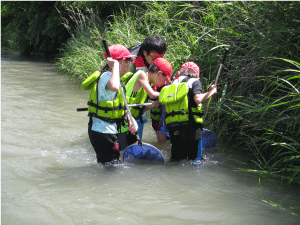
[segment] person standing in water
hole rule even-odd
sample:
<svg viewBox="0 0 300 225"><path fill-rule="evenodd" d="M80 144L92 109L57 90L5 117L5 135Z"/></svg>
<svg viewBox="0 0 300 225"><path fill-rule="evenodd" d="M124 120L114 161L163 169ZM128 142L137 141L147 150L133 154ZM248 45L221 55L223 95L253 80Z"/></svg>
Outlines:
<svg viewBox="0 0 300 225"><path fill-rule="evenodd" d="M126 80L126 84L130 79L132 83L132 77L136 79L142 72L146 73L156 58L160 58L163 57L166 51L166 43L164 39L156 35L153 35L148 37L139 45L129 48L130 51L138 55L131 64L127 72L131 72L132 75L128 74L131 78L128 79L124 77ZM143 123L142 112L149 110L151 114L152 126L156 132L158 140L164 134L159 131L159 120L161 116L161 109L160 105L158 101L154 101L151 106L144 107L140 107L133 109L133 111L140 110L140 116L135 118ZM133 143L136 138L134 138L131 135L127 136L127 128L123 128L119 134L121 149L123 150L127 147L129 143ZM164 82L166 83L153 84L153 91L146 89L149 98L155 100L157 99L158 93L157 87L165 85L168 81ZM135 100L131 99L130 103L135 104L144 103L146 99L139 99L135 98ZM133 97L129 87L126 94L128 98ZM126 136L134 139L127 140ZM152 94L155 93L156 97Z"/></svg>
<svg viewBox="0 0 300 225"><path fill-rule="evenodd" d="M120 79L126 72L128 70L132 57L134 57L125 46L116 44L109 47L109 51L111 55L111 59L107 57L106 53L103 54L107 60L108 64L101 73L98 70L85 80L82 84L82 88L86 90L91 90L90 98L88 104L88 108L90 119L88 130L90 141L95 151L98 163L106 164L113 161L118 161L120 156L119 147L118 128L123 121L125 112L124 107L124 101L119 88L123 88ZM134 132L129 118L129 131Z"/></svg>
<svg viewBox="0 0 300 225"><path fill-rule="evenodd" d="M161 104L165 104L166 110L166 126L169 130L171 146L171 161L185 159L193 160L197 157L199 141L201 140L201 133L203 121L202 103L217 93L217 89L215 85L212 85L207 93L202 93L202 86L199 79L200 73L199 67L194 62L186 62L181 68L175 80L169 85L163 88L160 93L159 100Z"/></svg>
<svg viewBox="0 0 300 225"><path fill-rule="evenodd" d="M172 66L166 59L162 58L156 58L150 66L147 73L141 70L137 72L133 76L126 85L126 90L127 90L126 94L128 97L128 102L131 104L141 104L145 102L148 96L152 99L158 99L159 96L159 92L155 91L151 88L151 84L154 86L159 86L171 81L172 70ZM159 106L158 100L156 100L151 106L144 108L146 109L140 108L131 108L131 112L134 118L138 119L141 118L144 111ZM136 136L131 134L132 133L127 133L126 136L127 144L129 145L135 143L137 140Z"/></svg>

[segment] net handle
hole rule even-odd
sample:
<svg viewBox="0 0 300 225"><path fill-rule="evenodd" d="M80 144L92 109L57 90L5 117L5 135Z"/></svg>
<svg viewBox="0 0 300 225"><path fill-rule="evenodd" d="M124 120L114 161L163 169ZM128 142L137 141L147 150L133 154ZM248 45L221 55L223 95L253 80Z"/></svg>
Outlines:
<svg viewBox="0 0 300 225"><path fill-rule="evenodd" d="M229 48L226 48L224 53L222 59L218 72L215 82L215 85L217 85L218 80L222 70L224 62L225 62L226 57L229 50ZM211 99L211 97L210 97L208 102L207 105L205 113L203 119L203 124L204 124L208 110Z"/></svg>

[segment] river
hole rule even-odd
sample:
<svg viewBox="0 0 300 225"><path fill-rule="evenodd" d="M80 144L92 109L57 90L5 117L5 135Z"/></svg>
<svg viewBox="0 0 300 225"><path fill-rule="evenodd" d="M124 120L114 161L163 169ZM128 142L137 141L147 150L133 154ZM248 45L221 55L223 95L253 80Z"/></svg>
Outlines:
<svg viewBox="0 0 300 225"><path fill-rule="evenodd" d="M78 83L69 81L66 76L57 73L54 64L46 60L20 57L16 52L1 52L1 224L143 224L212 224L245 225L262 224L266 225L283 224L300 224L300 187L282 185L279 181L270 179L260 184L256 175L236 171L241 165L238 161L241 157L219 146L215 148L204 151L204 161L198 165L187 161L172 163L167 161L164 165L143 164L139 165L124 163L114 167L106 168L96 162L95 154L88 137L87 128L88 118L86 112L77 112L76 108L85 107L90 93L81 89ZM156 137L149 119L144 128L143 141L156 146L162 151L167 160L170 156L170 143L160 145L156 143Z"/></svg>

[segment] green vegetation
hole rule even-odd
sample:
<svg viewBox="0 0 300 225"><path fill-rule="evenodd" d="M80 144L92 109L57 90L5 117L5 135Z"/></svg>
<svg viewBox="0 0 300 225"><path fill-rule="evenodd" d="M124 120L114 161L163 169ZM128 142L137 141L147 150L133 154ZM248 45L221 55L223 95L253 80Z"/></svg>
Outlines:
<svg viewBox="0 0 300 225"><path fill-rule="evenodd" d="M215 98L207 122L211 127L215 127L226 145L242 151L250 157L248 169L240 169L244 171L259 173L261 177L272 176L280 177L290 183L300 178L299 165L300 160L299 147L300 104L299 85L300 70L299 63L299 33L300 11L299 2L194 2L145 2L141 5L128 7L114 16L113 20L102 22L97 19L92 11L83 19L74 19L81 24L77 29L72 28L73 36L66 45L58 62L60 71L68 73L74 78L82 80L93 72L102 68L105 64L101 39L106 38L109 44L119 43L129 47L142 42L145 37L154 34L162 36L167 42L167 52L165 56L174 66L174 75L185 61L195 61L201 68L201 81L206 88L214 81L220 62L225 47L230 47L230 53L225 64L225 69L221 76L219 84L219 98ZM75 16L76 8L69 11ZM70 21L65 20L66 27Z"/></svg>
<svg viewBox="0 0 300 225"><path fill-rule="evenodd" d="M20 50L22 54L29 54L32 52L42 52L48 54L53 54L58 53L58 49L64 41L64 39L68 39L70 36L62 25L57 11L55 7L63 8L62 5L57 2L45 2L37 1L33 2L19 1L14 1L12 2L1 2L1 46L7 47L11 49L15 49Z"/></svg>
<svg viewBox="0 0 300 225"><path fill-rule="evenodd" d="M57 63L59 71L67 74L74 79L83 80L96 70L100 70L106 62L103 55L102 38L107 39L109 45L117 43L130 47L140 43L149 35L156 34L163 37L167 43L167 52L165 56L173 65L175 75L184 62L193 61L201 67L201 82L206 89L214 82L225 47L230 48L218 86L219 93L218 98L214 97L210 106L206 124L211 129L215 129L223 141L224 145L241 152L249 157L247 168L240 170L259 174L261 178L272 176L277 177L288 183L300 182L300 116L300 96L299 92L300 70L300 2L279 2L275 1L245 2L175 2L171 1L163 2L154 2L129 2L125 5L119 5L113 16L105 17L101 16L94 5L88 5L88 10L82 7L85 2L80 2L76 5L68 4L66 10L59 10L64 25L71 37L61 50Z"/></svg>
<svg viewBox="0 0 300 225"><path fill-rule="evenodd" d="M129 2L82 1L84 2L74 1L1 1L1 47L18 50L23 54L28 55L32 53L36 53L48 55L55 55L59 53L59 48L71 37L69 33L62 24L61 15L68 18L68 11L65 10L66 7L76 7L81 9L85 14L87 8L93 8L97 15L97 17L106 18L115 12L120 10L120 7L126 7L131 3Z"/></svg>
<svg viewBox="0 0 300 225"><path fill-rule="evenodd" d="M300 214L300 213L297 208L295 210L295 207L291 207L291 206L287 208L286 208L283 206L268 199L262 199L262 202L266 203L274 207L276 207L292 215L296 215L295 216Z"/></svg>

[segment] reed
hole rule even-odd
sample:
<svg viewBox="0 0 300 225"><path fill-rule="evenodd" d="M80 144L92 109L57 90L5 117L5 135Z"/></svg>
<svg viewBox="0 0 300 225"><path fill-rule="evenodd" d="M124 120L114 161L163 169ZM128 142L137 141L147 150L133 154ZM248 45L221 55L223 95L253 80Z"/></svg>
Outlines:
<svg viewBox="0 0 300 225"><path fill-rule="evenodd" d="M76 79L83 80L92 73L96 70L101 70L105 63L103 55L103 51L100 45L103 29L103 25L102 23L93 12L92 9L87 10L88 14L83 14L81 10L77 8L69 7L65 9L69 12L69 18L62 17L63 23L65 27L70 33L72 37L68 41L60 51L60 55L57 60L58 70L59 72L68 74L72 79Z"/></svg>
<svg viewBox="0 0 300 225"><path fill-rule="evenodd" d="M97 16L90 10L88 15L84 15L76 9L69 9L71 17L63 21L73 35L66 45L58 62L60 71L68 74L74 78L82 80L96 70L101 69L105 62L101 42L101 38L106 38L109 45L117 43L130 47L140 43L149 35L156 34L163 37L167 43L167 52L165 56L173 65L174 75L185 61L194 61L201 67L201 81L205 91L214 82L225 47L229 47L230 51L225 63L225 67L219 80L219 98L213 98L206 124L218 131L220 137L224 137L224 143L252 156L247 172L257 172L261 177L270 176L280 177L290 183L300 180L299 168L300 112L299 80L300 72L299 61L300 43L299 39L300 3L296 2L185 2L160 2L148 1L138 6L133 4L128 8L110 17L104 22L97 20ZM69 24L73 24L72 30Z"/></svg>

